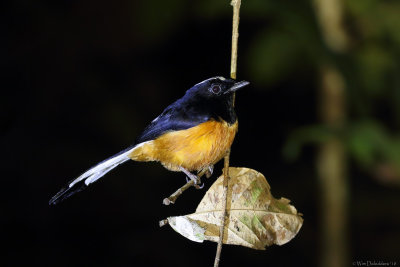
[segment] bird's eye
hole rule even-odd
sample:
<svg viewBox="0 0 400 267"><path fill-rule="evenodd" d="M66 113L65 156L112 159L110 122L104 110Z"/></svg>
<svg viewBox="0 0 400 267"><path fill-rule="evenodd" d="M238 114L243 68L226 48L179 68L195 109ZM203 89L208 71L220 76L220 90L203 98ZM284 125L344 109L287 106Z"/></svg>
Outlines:
<svg viewBox="0 0 400 267"><path fill-rule="evenodd" d="M221 87L218 85L213 85L211 89L214 94L219 94L221 91Z"/></svg>

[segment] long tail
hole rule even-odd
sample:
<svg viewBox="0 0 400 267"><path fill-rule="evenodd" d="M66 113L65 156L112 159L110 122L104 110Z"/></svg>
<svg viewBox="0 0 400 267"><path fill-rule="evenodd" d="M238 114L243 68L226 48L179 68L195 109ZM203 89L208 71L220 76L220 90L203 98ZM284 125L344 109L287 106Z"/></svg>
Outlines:
<svg viewBox="0 0 400 267"><path fill-rule="evenodd" d="M129 160L129 155L137 146L131 147L124 150L101 162L91 168L72 181L65 187L58 192L55 196L50 199L49 205L54 205L60 202L74 194L81 191L102 177L107 173L119 165Z"/></svg>

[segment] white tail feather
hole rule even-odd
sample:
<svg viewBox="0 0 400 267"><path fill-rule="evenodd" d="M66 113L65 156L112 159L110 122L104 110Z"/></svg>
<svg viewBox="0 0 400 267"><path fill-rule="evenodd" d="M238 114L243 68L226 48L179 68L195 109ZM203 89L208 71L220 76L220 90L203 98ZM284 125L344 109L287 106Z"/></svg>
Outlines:
<svg viewBox="0 0 400 267"><path fill-rule="evenodd" d="M118 154L98 164L87 171L71 182L68 186L70 188L74 186L77 183L83 180L84 180L85 184L88 185L98 180L99 179L114 168L130 159L128 155L135 149L135 147L133 148L128 150L120 154Z"/></svg>

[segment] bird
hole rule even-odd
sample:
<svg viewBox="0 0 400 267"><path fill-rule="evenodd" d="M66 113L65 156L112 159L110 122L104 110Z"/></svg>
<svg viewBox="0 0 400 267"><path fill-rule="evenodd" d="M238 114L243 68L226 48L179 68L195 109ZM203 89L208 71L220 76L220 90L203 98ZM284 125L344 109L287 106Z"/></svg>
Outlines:
<svg viewBox="0 0 400 267"><path fill-rule="evenodd" d="M238 120L234 108L234 93L239 89L249 85L247 81L237 81L233 79L217 76L205 80L192 86L182 97L164 109L162 113L151 122L136 139L133 145L112 156L92 167L70 182L49 200L49 205L54 205L87 187L121 164L130 160L142 162L151 161L158 161L169 171L183 172L196 186L199 182L198 176L193 173L204 171L211 175L215 164L224 157L232 144L238 129Z"/></svg>

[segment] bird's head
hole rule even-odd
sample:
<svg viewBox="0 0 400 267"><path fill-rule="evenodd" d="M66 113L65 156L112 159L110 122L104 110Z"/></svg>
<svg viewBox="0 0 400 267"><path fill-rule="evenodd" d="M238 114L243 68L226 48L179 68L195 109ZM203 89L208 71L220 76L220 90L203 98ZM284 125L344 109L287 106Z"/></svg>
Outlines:
<svg viewBox="0 0 400 267"><path fill-rule="evenodd" d="M186 92L192 96L198 96L207 99L227 99L231 97L235 91L249 84L250 83L246 81L242 81L238 82L232 79L227 79L218 75L217 77L210 78L199 83L195 85Z"/></svg>

